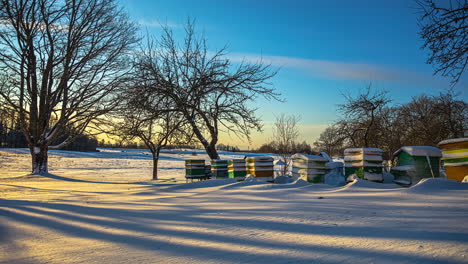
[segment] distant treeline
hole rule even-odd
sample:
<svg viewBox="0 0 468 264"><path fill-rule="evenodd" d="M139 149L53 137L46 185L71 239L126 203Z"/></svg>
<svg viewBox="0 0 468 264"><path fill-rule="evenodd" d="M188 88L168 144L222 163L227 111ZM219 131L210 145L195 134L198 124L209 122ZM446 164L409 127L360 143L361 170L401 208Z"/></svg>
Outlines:
<svg viewBox="0 0 468 264"><path fill-rule="evenodd" d="M16 113L8 110L4 108L2 110L0 107L0 148L28 148L28 143L21 129L20 128L19 119ZM88 135L82 134L74 135L72 141L60 148L60 149L64 150L83 151L97 151L98 142L96 138ZM58 145L69 137L71 133L72 129L65 129L65 133L52 142L51 146Z"/></svg>
<svg viewBox="0 0 468 264"><path fill-rule="evenodd" d="M341 118L322 132L319 138L314 144L315 150L324 151L331 155L342 156L344 149L352 147L375 147L383 149L385 158L390 159L393 153L403 146L436 146L442 140L467 136L468 120L468 103L458 98L457 94L450 90L435 96L423 95L412 97L411 101L405 104L389 106L390 100L387 96L387 92L376 92L369 89L354 97L345 95L346 103L339 106L338 110L341 114Z"/></svg>
<svg viewBox="0 0 468 264"><path fill-rule="evenodd" d="M281 154L290 153L288 154L296 153L313 154L317 154L318 152L312 149L311 145L304 141L302 143L292 142L291 142L290 146L287 151L286 149L285 151L286 147L276 141L270 141L272 142L265 143L260 146L256 151L256 152L261 153L268 153Z"/></svg>
<svg viewBox="0 0 468 264"><path fill-rule="evenodd" d="M98 148L112 148L135 149L147 149L147 146L142 142L128 142L123 140L111 142L109 139L108 141L101 139L98 144ZM166 145L163 149L204 149L203 145L197 144L174 144L170 145ZM227 151L234 152L238 152L240 151L239 147L222 144L217 144L217 150Z"/></svg>

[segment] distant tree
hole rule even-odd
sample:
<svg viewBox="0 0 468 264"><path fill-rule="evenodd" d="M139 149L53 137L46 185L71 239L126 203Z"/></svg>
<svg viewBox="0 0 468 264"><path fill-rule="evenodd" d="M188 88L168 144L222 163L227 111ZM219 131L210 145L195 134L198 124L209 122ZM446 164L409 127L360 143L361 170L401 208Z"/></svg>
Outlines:
<svg viewBox="0 0 468 264"><path fill-rule="evenodd" d="M74 127L77 131L74 135L80 134L94 119L104 114L115 106L113 91L122 84L122 80L128 66L126 54L137 40L135 36L136 28L113 0L87 0L79 1L37 0L33 1L13 0L0 0L0 81L0 97L13 109L18 112L21 128L27 140L32 157L32 172L37 174L48 173L48 150L51 142L58 137L66 126ZM59 145L68 143L68 139Z"/></svg>
<svg viewBox="0 0 468 264"><path fill-rule="evenodd" d="M163 35L158 42L152 41L140 54L136 65L141 83L141 89L157 94L162 94L172 100L172 110L180 112L189 124L196 138L201 142L210 158L215 159L219 158L216 148L219 138L219 132L224 130L240 137L250 139L250 133L251 129L262 130L261 119L256 114L255 99L260 96L270 99L278 99L278 95L268 82L276 74L269 65L265 65L260 62L252 64L245 62L234 66L227 57L224 49L214 52L208 51L205 37L196 35L193 22L188 22L185 28L185 38L182 44L178 44L170 27L163 27Z"/></svg>
<svg viewBox="0 0 468 264"><path fill-rule="evenodd" d="M374 146L376 143L376 133L379 133L376 129L376 120L378 112L382 110L391 100L387 97L388 91L373 91L370 83L366 89L355 97L348 95L344 95L346 102L339 105L338 109L342 116L343 120L342 124L347 126L345 129L349 131L354 144L358 141L353 137L357 137L363 143L364 147L369 147L371 139L374 139ZM360 146L354 145L355 148Z"/></svg>
<svg viewBox="0 0 468 264"><path fill-rule="evenodd" d="M309 144L305 141L301 142L303 143L296 143L294 147L293 153L297 153L312 154L316 154L317 152L313 150L310 144Z"/></svg>
<svg viewBox="0 0 468 264"><path fill-rule="evenodd" d="M278 154L282 154L280 158L284 164L282 174L284 175L288 173L288 169L292 162L291 157L295 149L296 142L299 136L298 124L300 120L300 116L281 114L277 116L273 128L273 138L272 140L276 146Z"/></svg>
<svg viewBox="0 0 468 264"><path fill-rule="evenodd" d="M314 147L319 151L325 152L331 156L334 155L341 155L344 148L343 147L345 140L345 136L338 125L330 125L321 133L319 137L314 143Z"/></svg>
<svg viewBox="0 0 468 264"><path fill-rule="evenodd" d="M422 48L430 50L430 54L427 63L432 64L435 70L435 74L440 74L451 78L453 84L457 83L465 70L468 62L468 0L443 1L425 0L417 0L421 16L419 17L420 25L420 35L424 42Z"/></svg>
<svg viewBox="0 0 468 264"><path fill-rule="evenodd" d="M278 153L278 152L275 145L271 142L269 142L262 144L256 151L256 152L261 153Z"/></svg>
<svg viewBox="0 0 468 264"><path fill-rule="evenodd" d="M436 109L440 114L442 118L443 127L447 130L445 137L450 138L460 138L465 136L465 132L468 128L468 105L465 101L458 99L460 94L455 92L453 89L449 89L444 93L440 93L439 96L435 96L434 98L436 101Z"/></svg>
<svg viewBox="0 0 468 264"><path fill-rule="evenodd" d="M457 99L451 90L446 93L442 93L438 96L432 96L422 95L412 98L412 101L402 106L401 106L398 118L399 122L402 122L404 128L401 132L403 135L403 144L408 145L421 145L436 146L438 142L445 139L458 137L462 137L467 126L468 114L468 106L466 102Z"/></svg>

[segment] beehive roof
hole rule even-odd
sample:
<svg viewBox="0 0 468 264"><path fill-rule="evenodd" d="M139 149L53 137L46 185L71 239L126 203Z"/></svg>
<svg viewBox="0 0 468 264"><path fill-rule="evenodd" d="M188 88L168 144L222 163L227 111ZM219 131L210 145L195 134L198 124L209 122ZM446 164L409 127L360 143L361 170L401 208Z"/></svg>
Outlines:
<svg viewBox="0 0 468 264"><path fill-rule="evenodd" d="M393 156L395 156L399 154L399 153L403 151L407 153L412 156L421 156L438 157L442 157L442 155L441 150L435 147L427 146L404 146L394 153Z"/></svg>

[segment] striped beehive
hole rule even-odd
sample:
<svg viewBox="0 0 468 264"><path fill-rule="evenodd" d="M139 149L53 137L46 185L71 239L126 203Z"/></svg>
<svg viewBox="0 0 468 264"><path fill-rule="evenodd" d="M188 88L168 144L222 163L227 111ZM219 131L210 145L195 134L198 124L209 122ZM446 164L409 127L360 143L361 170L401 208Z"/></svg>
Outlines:
<svg viewBox="0 0 468 264"><path fill-rule="evenodd" d="M243 180L246 176L247 173L246 168L246 163L244 159L234 159L228 161L228 172L229 178L233 178L239 180Z"/></svg>
<svg viewBox="0 0 468 264"><path fill-rule="evenodd" d="M330 170L324 165L329 161L325 158L320 156L314 155L309 155L299 153L292 155L292 173L293 177L302 179L312 183L324 183L324 175Z"/></svg>
<svg viewBox="0 0 468 264"><path fill-rule="evenodd" d="M216 160L211 160L211 168L212 176L215 178L228 178L228 165L227 160L214 159Z"/></svg>
<svg viewBox="0 0 468 264"><path fill-rule="evenodd" d="M273 181L274 179L274 168L273 159L272 157L260 156L256 156L254 157L247 157L246 160L246 166L247 174L250 175L254 176L257 180L262 181Z"/></svg>
<svg viewBox="0 0 468 264"><path fill-rule="evenodd" d="M458 138L456 139L451 139L442 141L438 144L440 149L442 150L442 158L446 172L447 178L450 179L461 182L468 174L468 138Z"/></svg>
<svg viewBox="0 0 468 264"><path fill-rule="evenodd" d="M439 173L440 157L442 156L441 152L438 148L430 146L403 146L393 154L393 159L396 164L390 171L394 177L394 182L398 184L407 186L418 183L422 178L439 177Z"/></svg>
<svg viewBox="0 0 468 264"><path fill-rule="evenodd" d="M201 179L205 178L205 160L186 160L185 163L186 176L184 176L188 179Z"/></svg>
<svg viewBox="0 0 468 264"><path fill-rule="evenodd" d="M378 148L349 148L344 151L345 171L345 178L348 178L349 176L354 174L358 176L359 178L371 181L379 182L383 182L383 175L382 168L383 170L382 159L382 150Z"/></svg>

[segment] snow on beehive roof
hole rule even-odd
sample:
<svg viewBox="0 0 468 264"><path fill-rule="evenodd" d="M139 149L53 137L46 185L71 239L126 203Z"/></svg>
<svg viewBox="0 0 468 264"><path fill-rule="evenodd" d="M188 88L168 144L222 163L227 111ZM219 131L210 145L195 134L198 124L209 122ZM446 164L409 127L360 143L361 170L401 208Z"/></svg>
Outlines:
<svg viewBox="0 0 468 264"><path fill-rule="evenodd" d="M347 148L349 149L345 149L344 153L345 155L350 154L364 153L369 154L381 154L383 151L379 148Z"/></svg>
<svg viewBox="0 0 468 264"><path fill-rule="evenodd" d="M437 145L441 146L440 145L450 144L462 142L468 141L468 138L453 138L455 139L450 139L444 140L438 143L440 144Z"/></svg>
<svg viewBox="0 0 468 264"><path fill-rule="evenodd" d="M310 155L301 153L297 153L291 156L293 157L290 158L297 159L309 160L316 161L323 161L325 162L329 161L325 158L321 156L315 155Z"/></svg>
<svg viewBox="0 0 468 264"><path fill-rule="evenodd" d="M412 156L423 156L438 157L442 157L442 154L439 148L428 146L404 146L394 153L393 156L394 156L398 155L402 150Z"/></svg>

